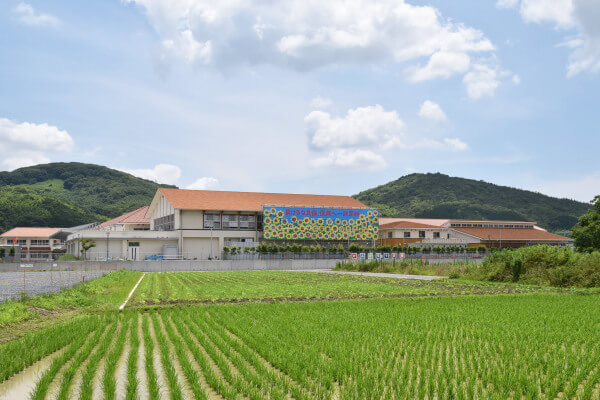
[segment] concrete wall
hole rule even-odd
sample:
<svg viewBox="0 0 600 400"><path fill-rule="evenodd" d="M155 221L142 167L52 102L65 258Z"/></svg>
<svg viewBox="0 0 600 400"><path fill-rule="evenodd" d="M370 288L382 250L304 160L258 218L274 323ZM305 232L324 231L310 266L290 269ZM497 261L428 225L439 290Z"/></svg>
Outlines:
<svg viewBox="0 0 600 400"><path fill-rule="evenodd" d="M56 263L61 269L70 268L80 268L84 267L93 269L114 270L126 269L147 272L193 271L218 271L241 270L290 270L313 269L327 269L334 268L337 260L217 260L203 260L187 261L165 260L161 261L122 261L108 262L92 261L44 262L26 263L34 266L27 271L50 269ZM2 263L0 267L0 272L23 270L18 263ZM57 266L52 268L56 270Z"/></svg>

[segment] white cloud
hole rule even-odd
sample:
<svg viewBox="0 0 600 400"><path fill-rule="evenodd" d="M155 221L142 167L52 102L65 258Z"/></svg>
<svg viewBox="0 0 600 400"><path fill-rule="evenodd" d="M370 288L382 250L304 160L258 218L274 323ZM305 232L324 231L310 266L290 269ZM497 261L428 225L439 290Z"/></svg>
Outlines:
<svg viewBox="0 0 600 400"><path fill-rule="evenodd" d="M346 116L337 118L333 117L329 113L321 111L314 111L308 114L304 120L311 146L318 149L337 147L352 147L378 144L383 145L395 139L400 134L404 127L404 123L395 111L385 111L381 105L376 105L348 110Z"/></svg>
<svg viewBox="0 0 600 400"><path fill-rule="evenodd" d="M209 64L219 68L261 64L271 64L303 70L329 65L398 63L413 62L418 64L408 69L408 77L415 82L437 78L442 78L467 71L470 64L470 54L488 53L494 51L494 47L481 31L444 17L439 10L431 6L412 5L400 0L283 0L272 2L261 0L237 0L225 1L203 0L125 0L143 7L147 17L161 39L166 62L181 60L191 63Z"/></svg>
<svg viewBox="0 0 600 400"><path fill-rule="evenodd" d="M322 96L318 96L314 98L313 98L310 103L312 107L317 109L321 109L329 107L332 104L332 100L328 98L320 97Z"/></svg>
<svg viewBox="0 0 600 400"><path fill-rule="evenodd" d="M470 58L466 53L448 52L435 52L430 58L427 64L423 67L419 66L412 67L407 70L409 80L413 82L418 82L435 79L436 78L447 78L455 74L464 73L469 69L470 63Z"/></svg>
<svg viewBox="0 0 600 400"><path fill-rule="evenodd" d="M154 168L148 169L119 169L122 171L141 178L150 180L158 183L165 184L176 184L181 175L181 168L175 165L165 164L157 164Z"/></svg>
<svg viewBox="0 0 600 400"><path fill-rule="evenodd" d="M374 170L384 168L386 164L384 157L385 152L394 149L408 150L421 149L432 149L458 151L468 150L468 145L457 138L447 138L440 140L408 134L405 130L405 125L396 111L386 111L381 105L367 106L351 109L342 117L334 117L330 114L322 111L313 111L306 116L304 121L309 140L309 145L312 150L322 154L310 161L311 166L320 168L329 167ZM440 107L439 111L443 113Z"/></svg>
<svg viewBox="0 0 600 400"><path fill-rule="evenodd" d="M514 74L512 78L512 80L513 84L518 85L521 83L521 80L519 75L515 74Z"/></svg>
<svg viewBox="0 0 600 400"><path fill-rule="evenodd" d="M3 167L10 171L20 168L34 165L41 164L49 163L50 159L45 155L43 153L34 151L23 150L13 153L2 161Z"/></svg>
<svg viewBox="0 0 600 400"><path fill-rule="evenodd" d="M212 190L218 188L219 184L219 180L217 178L211 177L203 177L198 179L194 182L186 187L186 189L201 190Z"/></svg>
<svg viewBox="0 0 600 400"><path fill-rule="evenodd" d="M508 3L509 8L514 8L518 10L523 20L527 22L538 23L554 23L556 29L567 30L576 32L577 36L568 38L558 46L565 46L572 49L567 67L567 76L572 77L584 72L596 73L600 72L600 3L596 0L521 0L507 1L499 0L497 5Z"/></svg>
<svg viewBox="0 0 600 400"><path fill-rule="evenodd" d="M494 68L484 64L478 64L473 66L472 70L464 76L463 81L466 86L468 95L473 99L478 99L484 96L493 96L500 83L500 73Z"/></svg>
<svg viewBox="0 0 600 400"><path fill-rule="evenodd" d="M444 140L444 144L448 146L452 151L465 151L469 149L469 148L468 144L457 138L445 138Z"/></svg>
<svg viewBox="0 0 600 400"><path fill-rule="evenodd" d="M20 2L13 10L19 21L20 21L28 25L37 26L49 26L53 27L59 25L59 19L52 15L43 13L36 12L32 6L24 2Z"/></svg>
<svg viewBox="0 0 600 400"><path fill-rule="evenodd" d="M429 119L437 121L444 121L448 118L444 112L438 104L427 99L422 105L418 114L422 118Z"/></svg>
<svg viewBox="0 0 600 400"><path fill-rule="evenodd" d="M188 29L180 32L178 39L166 39L161 42L166 53L176 57L182 58L190 63L199 62L203 64L207 64L210 62L212 51L211 41L200 42L195 39L191 30Z"/></svg>
<svg viewBox="0 0 600 400"><path fill-rule="evenodd" d="M330 152L325 156L311 160L311 165L316 168L333 168L356 169L377 170L385 168L386 164L385 160L381 155L369 150L353 149L337 149Z"/></svg>
<svg viewBox="0 0 600 400"><path fill-rule="evenodd" d="M60 153L69 152L73 149L74 142L68 132L46 123L38 124L26 122L20 123L4 118L0 118L0 153L6 157L2 162L2 166L9 169L13 169L40 163L48 162L50 157L45 153Z"/></svg>

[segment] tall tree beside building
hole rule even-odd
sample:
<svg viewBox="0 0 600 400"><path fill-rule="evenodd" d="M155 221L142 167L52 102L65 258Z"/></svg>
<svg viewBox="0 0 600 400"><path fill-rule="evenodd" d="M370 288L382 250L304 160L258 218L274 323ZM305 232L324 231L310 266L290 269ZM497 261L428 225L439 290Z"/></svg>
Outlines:
<svg viewBox="0 0 600 400"><path fill-rule="evenodd" d="M592 201L593 207L588 210L587 213L580 217L579 221L572 231L572 236L575 240L575 247L579 250L589 252L596 250L600 250L600 194Z"/></svg>

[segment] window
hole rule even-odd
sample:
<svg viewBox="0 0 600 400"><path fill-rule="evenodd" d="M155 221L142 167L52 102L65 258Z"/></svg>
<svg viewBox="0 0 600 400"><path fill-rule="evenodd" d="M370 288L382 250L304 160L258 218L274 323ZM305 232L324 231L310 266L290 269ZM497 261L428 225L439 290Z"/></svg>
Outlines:
<svg viewBox="0 0 600 400"><path fill-rule="evenodd" d="M23 239L19 239L16 244L20 246L26 246L27 244L27 240ZM8 241L7 242L8 244Z"/></svg>
<svg viewBox="0 0 600 400"><path fill-rule="evenodd" d="M450 239L450 233L447 234L447 239Z"/></svg>
<svg viewBox="0 0 600 400"><path fill-rule="evenodd" d="M137 231L146 231L150 229L148 228L135 228L132 230Z"/></svg>
<svg viewBox="0 0 600 400"><path fill-rule="evenodd" d="M49 254L47 253L30 253L29 258L32 259L45 259L49 258Z"/></svg>
<svg viewBox="0 0 600 400"><path fill-rule="evenodd" d="M35 240L31 240L31 246L49 246L49 240L39 240L33 239Z"/></svg>
<svg viewBox="0 0 600 400"><path fill-rule="evenodd" d="M238 218L238 214L223 214L222 217L222 225L224 229L236 229L239 227Z"/></svg>
<svg viewBox="0 0 600 400"><path fill-rule="evenodd" d="M174 220L175 222L174 214L158 218L154 220L154 230L159 231L170 231L174 230Z"/></svg>
<svg viewBox="0 0 600 400"><path fill-rule="evenodd" d="M409 231L405 231L404 234L404 238L410 238L411 236L411 232Z"/></svg>
<svg viewBox="0 0 600 400"><path fill-rule="evenodd" d="M426 237L425 232L426 231L419 231L419 238L424 238Z"/></svg>
<svg viewBox="0 0 600 400"><path fill-rule="evenodd" d="M240 229L256 229L256 216L253 214L241 214L239 217L239 223Z"/></svg>
<svg viewBox="0 0 600 400"><path fill-rule="evenodd" d="M440 237L440 232L433 232L433 238L435 239L439 239Z"/></svg>
<svg viewBox="0 0 600 400"><path fill-rule="evenodd" d="M139 247L140 245L140 243L138 242L128 242L128 246L131 247Z"/></svg>
<svg viewBox="0 0 600 400"><path fill-rule="evenodd" d="M214 229L221 229L221 215L218 213L205 213L204 216L204 228L207 229L213 228Z"/></svg>
<svg viewBox="0 0 600 400"><path fill-rule="evenodd" d="M393 238L393 232L388 232L387 238L388 237L389 238Z"/></svg>

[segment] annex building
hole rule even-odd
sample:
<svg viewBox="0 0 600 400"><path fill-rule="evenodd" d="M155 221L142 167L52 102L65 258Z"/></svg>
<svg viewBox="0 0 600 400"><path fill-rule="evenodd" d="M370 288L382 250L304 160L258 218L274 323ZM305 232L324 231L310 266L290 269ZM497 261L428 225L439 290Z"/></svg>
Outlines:
<svg viewBox="0 0 600 400"><path fill-rule="evenodd" d="M67 235L62 228L22 227L16 227L0 235L0 244L4 249L4 258L20 261L42 261L51 260L56 255L65 254L65 241ZM12 257L8 257L11 247L14 255Z"/></svg>
<svg viewBox="0 0 600 400"><path fill-rule="evenodd" d="M471 247L478 246L511 248L542 244L561 246L569 246L573 243L572 239L546 231L534 222L518 221L494 221L447 219L380 218L380 236L379 243L383 245L406 245L449 246L456 246Z"/></svg>

